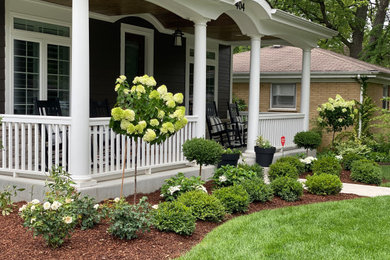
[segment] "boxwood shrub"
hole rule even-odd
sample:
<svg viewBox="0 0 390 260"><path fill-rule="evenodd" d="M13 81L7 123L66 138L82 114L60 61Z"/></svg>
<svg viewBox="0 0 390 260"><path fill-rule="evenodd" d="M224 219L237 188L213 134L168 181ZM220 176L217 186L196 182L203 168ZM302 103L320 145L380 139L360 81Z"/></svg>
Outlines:
<svg viewBox="0 0 390 260"><path fill-rule="evenodd" d="M337 176L341 176L340 175L342 168L339 161L334 157L325 156L327 157L322 157L313 162L313 164L312 168L313 174L317 174L317 175L325 173L328 174L332 174Z"/></svg>
<svg viewBox="0 0 390 260"><path fill-rule="evenodd" d="M297 169L299 174L305 172L305 164L298 159L300 158L288 156L287 157L283 157L277 160L277 162L286 162L288 163Z"/></svg>
<svg viewBox="0 0 390 260"><path fill-rule="evenodd" d="M311 149L315 149L320 146L321 142L322 142L322 138L320 134L320 133L313 131L307 131L305 132L298 132L294 137L294 138L293 142L300 148Z"/></svg>
<svg viewBox="0 0 390 260"><path fill-rule="evenodd" d="M181 235L190 235L194 232L195 228L196 217L192 214L192 210L188 207L181 203L177 201L170 202L166 202L159 204L157 209L153 213L153 224L155 228L161 231L167 232L171 231Z"/></svg>
<svg viewBox="0 0 390 260"><path fill-rule="evenodd" d="M223 204L216 197L212 195L208 195L208 194L202 191L191 191L181 195L177 200L192 210L192 214L198 219L206 221L210 221L217 222L223 220L226 213Z"/></svg>
<svg viewBox="0 0 390 260"><path fill-rule="evenodd" d="M353 153L348 153L344 155L342 160L343 168L346 170L351 170L352 163L355 161L356 161L366 158L362 155L361 155Z"/></svg>
<svg viewBox="0 0 390 260"><path fill-rule="evenodd" d="M305 185L310 193L318 195L335 195L337 194L341 191L342 187L342 182L341 182L339 177L335 175L323 173L319 175L315 174L312 176L308 176Z"/></svg>
<svg viewBox="0 0 390 260"><path fill-rule="evenodd" d="M298 169L289 163L287 162L276 162L270 166L269 173L268 172L270 181L274 180L279 177L285 176L297 179L299 175Z"/></svg>
<svg viewBox="0 0 390 260"><path fill-rule="evenodd" d="M240 212L244 212L248 210L248 206L250 202L249 194L247 192L242 185L232 185L234 186L225 187L215 190L213 193L214 196L221 201L225 208L228 213Z"/></svg>
<svg viewBox="0 0 390 260"><path fill-rule="evenodd" d="M351 175L350 176L352 180L365 183L368 184L373 184L380 185L382 181L382 169L375 163L371 162L367 160L359 160L361 161L356 161L352 163L351 171Z"/></svg>
<svg viewBox="0 0 390 260"><path fill-rule="evenodd" d="M255 201L262 202L271 201L273 198L273 191L270 185L265 184L263 180L264 179L256 178L255 179L243 181L241 184L248 193L250 198L251 202Z"/></svg>
<svg viewBox="0 0 390 260"><path fill-rule="evenodd" d="M271 184L272 189L274 190L274 194L278 196L282 199L290 202L299 200L300 198L303 194L303 186L299 181L294 178L283 176L284 177L279 177L274 180Z"/></svg>

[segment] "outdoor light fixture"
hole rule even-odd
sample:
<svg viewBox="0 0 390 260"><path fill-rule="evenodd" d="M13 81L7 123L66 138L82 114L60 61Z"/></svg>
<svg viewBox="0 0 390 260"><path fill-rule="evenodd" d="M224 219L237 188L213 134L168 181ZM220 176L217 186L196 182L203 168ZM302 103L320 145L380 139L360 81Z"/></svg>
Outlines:
<svg viewBox="0 0 390 260"><path fill-rule="evenodd" d="M175 30L175 31L173 35L174 37L174 46L180 47L181 45L182 47L182 39L184 34L179 29Z"/></svg>

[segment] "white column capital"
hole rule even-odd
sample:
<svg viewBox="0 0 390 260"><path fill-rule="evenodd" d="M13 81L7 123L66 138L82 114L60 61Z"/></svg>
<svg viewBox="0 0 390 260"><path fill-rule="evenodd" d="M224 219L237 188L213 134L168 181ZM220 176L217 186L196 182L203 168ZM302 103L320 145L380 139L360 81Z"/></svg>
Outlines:
<svg viewBox="0 0 390 260"><path fill-rule="evenodd" d="M263 35L249 35L249 36L252 42L253 41L261 41L261 37L262 39Z"/></svg>
<svg viewBox="0 0 390 260"><path fill-rule="evenodd" d="M193 19L194 26L198 26L207 27L207 23L210 21L206 19Z"/></svg>

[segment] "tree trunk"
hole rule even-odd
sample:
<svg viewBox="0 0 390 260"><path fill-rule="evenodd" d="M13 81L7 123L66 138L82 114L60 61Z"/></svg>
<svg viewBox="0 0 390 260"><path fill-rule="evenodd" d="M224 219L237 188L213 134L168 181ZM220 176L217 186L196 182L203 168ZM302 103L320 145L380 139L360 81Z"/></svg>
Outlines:
<svg viewBox="0 0 390 260"><path fill-rule="evenodd" d="M352 40L350 47L349 45L350 51L350 56L354 58L359 58L362 52L363 48L364 32L364 28L365 28L368 10L368 5L362 5L356 9L356 17L353 25L351 25L352 31L353 29Z"/></svg>
<svg viewBox="0 0 390 260"><path fill-rule="evenodd" d="M369 41L370 45L375 45L376 41L379 39L382 34L383 29L386 16L386 12L388 7L389 7L390 0L380 0L378 3L377 9L374 20L372 25L373 29Z"/></svg>

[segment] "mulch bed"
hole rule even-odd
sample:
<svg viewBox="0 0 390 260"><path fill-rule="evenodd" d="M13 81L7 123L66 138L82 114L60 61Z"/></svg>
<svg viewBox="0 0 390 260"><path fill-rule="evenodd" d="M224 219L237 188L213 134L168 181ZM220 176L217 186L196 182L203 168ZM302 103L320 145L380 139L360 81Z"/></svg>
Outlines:
<svg viewBox="0 0 390 260"><path fill-rule="evenodd" d="M340 179L342 183L360 184L362 185L379 186L375 184L368 184L360 182L354 181L350 178L351 172L346 170L342 170L341 174L340 175ZM306 176L311 175L312 175L312 172L308 172L301 174L299 177L303 179L306 179ZM383 178L382 183L386 183L389 182L388 180L384 179Z"/></svg>
<svg viewBox="0 0 390 260"><path fill-rule="evenodd" d="M198 221L196 226L196 230L192 236L182 236L172 233L164 233L152 228L151 232L140 234L138 239L128 241L124 241L114 238L106 232L108 226L107 222L103 222L90 230L82 231L78 229L74 232L70 240L64 243L62 247L58 249L52 249L46 246L42 238L33 238L32 233L22 226L22 220L18 215L17 208L11 215L5 217L0 215L0 255L2 259L170 259L178 257L188 251L202 240L206 234L222 223L214 223ZM247 214L262 210L329 201L334 201L358 198L359 196L351 194L341 194L333 196L319 196L310 194L305 191L304 195L300 201L292 202L287 202L275 197L272 201L265 203L252 203ZM158 191L147 195L149 203L156 204L160 202L160 192ZM235 214L227 217L225 221L235 217L244 214ZM133 196L127 198L128 202L133 202ZM210 190L211 184L210 182L206 184L207 189ZM19 208L24 203L16 203ZM138 195L138 198L143 195Z"/></svg>

